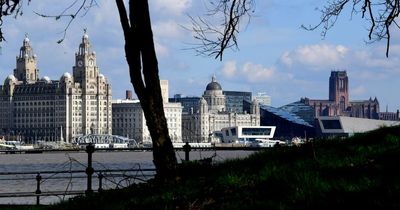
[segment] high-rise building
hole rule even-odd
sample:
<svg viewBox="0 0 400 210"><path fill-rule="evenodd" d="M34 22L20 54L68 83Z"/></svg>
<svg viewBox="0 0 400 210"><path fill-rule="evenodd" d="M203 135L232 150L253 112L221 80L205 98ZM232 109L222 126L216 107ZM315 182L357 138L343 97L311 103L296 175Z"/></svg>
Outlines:
<svg viewBox="0 0 400 210"><path fill-rule="evenodd" d="M243 112L243 105L244 101L251 101L252 99L252 94L251 92L235 91L223 91L223 93L225 96L225 101L226 109L227 111L236 112L240 113Z"/></svg>
<svg viewBox="0 0 400 210"><path fill-rule="evenodd" d="M168 103L169 91L169 89L168 80L160 80L160 84L162 97L163 103Z"/></svg>
<svg viewBox="0 0 400 210"><path fill-rule="evenodd" d="M182 112L183 113L196 113L198 112L200 97L194 96L183 96L180 94L175 94L173 98L169 98L169 102L172 103L181 103L182 107L183 107Z"/></svg>
<svg viewBox="0 0 400 210"><path fill-rule="evenodd" d="M75 56L75 64L73 67L73 75L67 72L63 74L59 80L52 80L45 76L39 80L39 71L37 68L37 57L33 52L28 36L23 40L23 44L16 59L16 68L13 73L6 78L3 86L0 86L0 134L6 136L16 136L23 141L30 143L40 141L60 141L71 142L73 138L81 135L92 134L111 134L112 125L111 100L112 98L111 87L104 75L100 74L99 68L96 62L96 53L92 50L86 30Z"/></svg>

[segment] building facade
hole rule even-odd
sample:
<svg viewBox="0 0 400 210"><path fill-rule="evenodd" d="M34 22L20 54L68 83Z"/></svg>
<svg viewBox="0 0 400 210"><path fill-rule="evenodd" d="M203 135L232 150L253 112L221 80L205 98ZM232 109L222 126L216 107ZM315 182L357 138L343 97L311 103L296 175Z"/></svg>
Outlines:
<svg viewBox="0 0 400 210"><path fill-rule="evenodd" d="M231 112L226 107L226 97L223 93L222 87L216 80L214 75L211 82L207 85L203 95L200 100L198 110L196 113L187 113L182 115L182 137L184 142L210 142L215 131L216 132L221 131L222 128L236 126L260 126L260 112L258 103L254 101L252 103L250 113L242 112Z"/></svg>
<svg viewBox="0 0 400 210"><path fill-rule="evenodd" d="M75 64L73 67L73 75L67 72L63 74L59 80L51 80L47 77L39 78L39 71L37 67L37 57L34 53L30 44L30 40L26 37L20 50L19 54L16 58L16 68L13 73L6 78L3 86L0 86L0 132L4 137L17 136L21 140L27 143L34 143L38 141L59 141L70 142L77 136L89 134L111 134L112 129L111 120L112 115L111 104L112 96L111 87L104 75L100 74L99 68L96 63L96 54L92 50L87 33L85 32L75 57Z"/></svg>
<svg viewBox="0 0 400 210"><path fill-rule="evenodd" d="M379 119L379 102L375 96L375 99L350 101L348 87L349 89L349 80L346 71L332 71L329 80L329 100L322 100L305 98L301 98L299 102L313 107L314 111L314 117L325 116L345 116L361 118Z"/></svg>
<svg viewBox="0 0 400 210"><path fill-rule="evenodd" d="M181 104L183 108L182 113L194 113L198 112L200 97L192 96L183 96L179 94L175 94L173 98L169 98L169 102L172 103L181 103Z"/></svg>
<svg viewBox="0 0 400 210"><path fill-rule="evenodd" d="M139 100L126 99L124 100L114 100L112 105L113 123L113 134L122 136L134 139L139 143L146 143L151 142L151 137L148 129L146 123L145 117L139 101ZM175 143L178 142L182 142L182 107L180 103L163 103L164 111L168 126L169 133L171 138L171 141Z"/></svg>
<svg viewBox="0 0 400 210"><path fill-rule="evenodd" d="M243 105L244 101L251 101L252 99L252 94L251 92L235 91L223 91L223 93L225 96L225 100L226 110L230 112L239 112L237 113L243 112Z"/></svg>

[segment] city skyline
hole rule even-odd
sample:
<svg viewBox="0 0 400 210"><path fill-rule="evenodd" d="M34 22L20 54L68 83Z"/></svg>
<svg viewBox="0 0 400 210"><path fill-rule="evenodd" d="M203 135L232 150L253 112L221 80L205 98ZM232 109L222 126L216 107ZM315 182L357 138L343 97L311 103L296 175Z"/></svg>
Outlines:
<svg viewBox="0 0 400 210"><path fill-rule="evenodd" d="M393 34L392 44L389 58L385 57L385 42L365 45L367 37L366 22L355 16L351 22L349 12L339 19L338 25L331 30L322 41L319 30L309 32L300 28L301 24L317 24L321 14L313 8L322 6L327 2L321 1L309 1L305 3L270 1L258 1L254 16L239 36L239 51L233 52L228 49L222 62L213 58L197 56L193 50L183 50L192 46L188 44L196 42L182 26L188 26L190 21L186 14L195 16L205 13L202 3L192 0L156 0L150 2L150 6L161 79L169 80L170 97L177 94L200 96L210 77L214 74L224 90L239 91L249 91L254 95L258 92L265 92L272 97L272 106L281 106L298 100L302 97L321 99L328 97L329 71L334 70L346 70L351 81L349 85L351 99L378 98L383 112L388 105L390 112L400 108L400 98L392 91L400 88L398 81L400 70L396 68L396 63L400 58L399 34ZM64 72L72 72L76 45L80 40L84 28L86 28L98 58L98 65L113 87L113 99L124 98L125 90L133 90L128 74L128 70L123 49L123 37L115 2L111 0L98 1L100 7L93 7L85 17L75 19L68 31L65 39L60 45L56 42L62 38L65 22L42 18L33 14L32 10L41 13L54 14L66 7L62 3L49 7L45 7L47 1L34 1L28 6L24 6L24 15L15 19L8 17L3 24L6 41L1 43L0 68L0 79L2 83L15 67L15 57L18 53L25 35L28 34L34 51L37 55L40 79L46 76L57 81Z"/></svg>

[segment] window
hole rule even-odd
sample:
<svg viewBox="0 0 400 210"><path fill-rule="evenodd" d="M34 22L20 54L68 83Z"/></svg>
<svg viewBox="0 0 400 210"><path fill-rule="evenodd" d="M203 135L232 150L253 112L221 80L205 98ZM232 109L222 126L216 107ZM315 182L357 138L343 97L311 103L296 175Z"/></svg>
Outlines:
<svg viewBox="0 0 400 210"><path fill-rule="evenodd" d="M234 136L236 136L237 135L236 128L232 128L231 130L231 134Z"/></svg>
<svg viewBox="0 0 400 210"><path fill-rule="evenodd" d="M270 135L271 131L271 129L269 128L242 128L242 134L245 135Z"/></svg>
<svg viewBox="0 0 400 210"><path fill-rule="evenodd" d="M335 119L337 120L321 120L321 121L323 125L324 129L342 129L342 127L339 120Z"/></svg>

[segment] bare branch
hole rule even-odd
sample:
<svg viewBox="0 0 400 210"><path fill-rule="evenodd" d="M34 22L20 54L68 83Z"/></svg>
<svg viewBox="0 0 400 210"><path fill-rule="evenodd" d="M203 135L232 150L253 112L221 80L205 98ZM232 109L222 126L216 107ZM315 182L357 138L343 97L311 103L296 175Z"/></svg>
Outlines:
<svg viewBox="0 0 400 210"><path fill-rule="evenodd" d="M5 40L2 30L3 21L3 17L9 16L13 16L15 18L22 14L22 5L23 7L22 1L24 0L0 0L0 43ZM26 0L28 3L29 4L31 0Z"/></svg>
<svg viewBox="0 0 400 210"><path fill-rule="evenodd" d="M231 48L238 50L237 36L240 30L240 24L243 19L247 19L249 20L254 10L255 4L255 0L220 0L215 3L215 1L211 1L209 2L211 6L208 10L206 16L213 20L217 17L221 17L221 19L216 26L212 22L200 17L196 18L189 16L192 26L190 29L186 28L194 33L193 38L199 42L192 48L200 55L212 56L221 60L226 49Z"/></svg>
<svg viewBox="0 0 400 210"><path fill-rule="evenodd" d="M307 30L314 30L318 28L322 27L321 36L326 36L327 31L333 27L345 7L349 4L353 7L351 15L355 14L358 10L361 11L361 18L368 20L370 23L368 30L368 38L371 43L374 42L381 41L382 39L386 39L386 56L388 57L389 53L392 25L397 26L397 30L399 27L396 22L396 20L400 13L400 0L378 0L373 3L369 0L334 0L327 3L327 6L320 10L321 14L320 22L316 25L307 27L303 25L301 27Z"/></svg>
<svg viewBox="0 0 400 210"><path fill-rule="evenodd" d="M91 8L98 5L96 1L97 0L74 0L71 4L64 9L61 13L55 15L51 15L37 12L33 12L36 14L42 17L47 18L55 18L55 20L59 20L63 18L65 18L69 19L64 29L61 33L63 33L63 35L61 39L57 41L57 43L61 43L65 38L68 30L70 26L76 17L81 13L81 17L85 16L90 9Z"/></svg>

